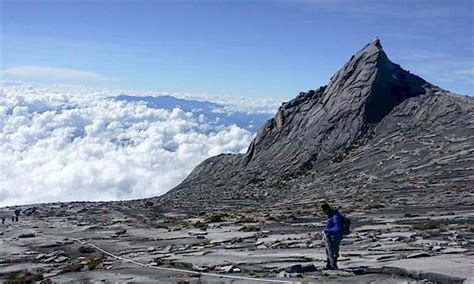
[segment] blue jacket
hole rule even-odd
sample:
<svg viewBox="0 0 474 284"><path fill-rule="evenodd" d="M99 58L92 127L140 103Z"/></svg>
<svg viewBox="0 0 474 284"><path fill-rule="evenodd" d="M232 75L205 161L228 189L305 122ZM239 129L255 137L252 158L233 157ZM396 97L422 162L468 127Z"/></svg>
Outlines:
<svg viewBox="0 0 474 284"><path fill-rule="evenodd" d="M331 241L339 240L343 238L342 223L341 216L338 210L334 210L332 216L326 220L326 224L324 229L324 233L328 236Z"/></svg>

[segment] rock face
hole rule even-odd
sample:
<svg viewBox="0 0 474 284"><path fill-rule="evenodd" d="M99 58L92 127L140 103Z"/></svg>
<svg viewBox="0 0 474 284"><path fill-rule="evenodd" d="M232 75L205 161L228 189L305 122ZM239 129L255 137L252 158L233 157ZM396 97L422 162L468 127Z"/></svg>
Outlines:
<svg viewBox="0 0 474 284"><path fill-rule="evenodd" d="M338 71L332 76L328 85L301 94L294 99L281 105L274 118L269 120L261 127L246 154L229 154L212 157L199 164L184 181L165 195L165 199L192 195L207 198L240 198L246 192L260 192L264 197L268 195L278 195L279 186L274 184L311 173L320 172L335 164L344 160L355 150L392 136L401 131L405 140L408 129L412 135L422 135L426 130L435 131L429 135L440 136L453 135L453 139L468 139L464 155L473 158L473 117L474 99L452 94L433 85L403 69L397 64L391 62L383 50L379 40L375 39L358 52ZM374 160L369 163L377 162L377 155ZM399 167L395 169L403 169L403 164Z"/></svg>

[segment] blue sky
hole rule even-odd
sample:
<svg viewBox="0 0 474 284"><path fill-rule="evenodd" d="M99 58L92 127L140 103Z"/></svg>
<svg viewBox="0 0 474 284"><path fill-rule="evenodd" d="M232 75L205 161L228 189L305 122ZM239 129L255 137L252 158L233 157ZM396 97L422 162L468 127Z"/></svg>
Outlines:
<svg viewBox="0 0 474 284"><path fill-rule="evenodd" d="M1 0L1 66L3 79L17 79L27 81L73 83L102 87L217 94L250 97L268 97L285 100L294 97L298 92L318 87L327 83L331 75L359 49L378 35L391 60L431 82L456 93L474 95L473 52L474 47L473 14L473 1L407 1L337 1L318 0L314 1L144 1L44 1L15 1Z"/></svg>

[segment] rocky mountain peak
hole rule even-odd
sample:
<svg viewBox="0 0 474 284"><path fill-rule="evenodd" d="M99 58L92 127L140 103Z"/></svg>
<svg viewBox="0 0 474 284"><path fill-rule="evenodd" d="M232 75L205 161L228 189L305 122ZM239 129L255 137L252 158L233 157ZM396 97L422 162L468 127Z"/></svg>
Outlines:
<svg viewBox="0 0 474 284"><path fill-rule="evenodd" d="M178 186L171 192L176 192L183 188L207 188L207 184L216 188L233 188L232 179L237 185L245 181L252 183L267 181L269 176L275 179L295 176L313 169L326 167L344 153L359 147L385 131L398 131L393 122L418 108L432 109L437 99L432 97L443 95L442 101L450 108L447 92L432 85L389 60L377 37L352 56L346 64L332 76L327 86L301 93L292 100L281 105L273 118L269 120L259 129L246 154L232 155L221 155L210 158L202 163ZM416 126L415 117L409 117L406 123ZM396 114L400 104L404 106L403 114ZM443 106L438 107L443 111Z"/></svg>
<svg viewBox="0 0 474 284"><path fill-rule="evenodd" d="M325 160L339 149L350 146L366 134L367 129L373 124L377 123L397 105L407 98L412 97L425 93L424 85L428 85L425 81L403 69L397 64L392 63L386 55L378 38L376 38L351 57L345 65L331 77L329 84L318 89L300 93L296 98L282 105L273 119L269 120L259 131L243 160L245 166L255 166L260 169L261 160L271 161L272 166L280 164L283 168L288 167L285 157L296 157L299 163L305 163Z"/></svg>
<svg viewBox="0 0 474 284"><path fill-rule="evenodd" d="M350 85L354 82L347 80L351 78L358 79L364 79L363 75L369 75L374 74L380 66L387 65L388 58L387 57L378 38L376 38L365 46L350 58L348 62L343 65L330 79L328 92L333 92L338 88ZM363 83L368 81L366 80L357 80Z"/></svg>
<svg viewBox="0 0 474 284"><path fill-rule="evenodd" d="M346 111L352 111L359 108L366 123L374 123L378 122L394 107L405 99L425 93L424 86L429 84L427 82L403 69L397 64L391 62L384 51L379 39L376 38L355 54L351 58L341 69L332 76L324 95L328 96L327 101L331 101L333 108L340 109L338 103L351 100L353 105Z"/></svg>

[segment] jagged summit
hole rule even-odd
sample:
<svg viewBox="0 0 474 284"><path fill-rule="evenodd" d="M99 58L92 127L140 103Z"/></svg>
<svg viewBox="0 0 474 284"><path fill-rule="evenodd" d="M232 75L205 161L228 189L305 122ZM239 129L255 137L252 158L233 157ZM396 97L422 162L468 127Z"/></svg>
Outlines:
<svg viewBox="0 0 474 284"><path fill-rule="evenodd" d="M372 42L367 45L373 45L380 49L383 49L381 44L379 38L376 36Z"/></svg>
<svg viewBox="0 0 474 284"><path fill-rule="evenodd" d="M383 48L379 38L377 37L375 37L371 42L366 44L366 45L361 51L366 49L370 49L374 50L383 51Z"/></svg>
<svg viewBox="0 0 474 284"><path fill-rule="evenodd" d="M288 157L297 158L296 164L313 162L319 160L323 160L342 147L346 147L354 143L366 133L370 125L379 121L398 104L408 97L412 97L425 93L424 86L428 84L423 80L402 69L399 65L392 63L385 54L379 40L375 39L358 52L337 72L332 76L328 85L301 95L289 102L282 105L274 118L266 123L259 131L244 159L245 165L261 168L265 162L265 168L273 167L278 170L286 170L294 165L288 165Z"/></svg>
<svg viewBox="0 0 474 284"><path fill-rule="evenodd" d="M166 196L174 196L199 191L206 195L213 191L216 195L223 196L245 186L254 185L263 188L281 179L286 180L314 170L323 169L353 149L366 145L376 138L388 135L388 131L398 131L398 123L387 123L396 121L417 109L431 109L436 102L440 112L435 115L441 115L445 111L459 111L457 103L451 104L452 95L430 84L421 78L412 74L389 60L378 38L376 38L351 57L348 62L331 77L328 85L302 93L292 100L281 105L273 119L269 120L259 129L246 154L232 155L221 155L210 158L197 166L187 178ZM419 125L419 117L409 116L409 125ZM426 119L431 120L434 116Z"/></svg>

